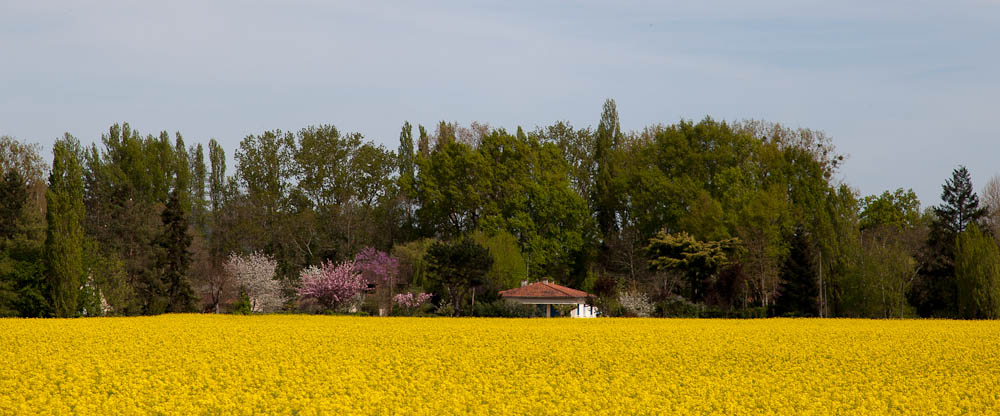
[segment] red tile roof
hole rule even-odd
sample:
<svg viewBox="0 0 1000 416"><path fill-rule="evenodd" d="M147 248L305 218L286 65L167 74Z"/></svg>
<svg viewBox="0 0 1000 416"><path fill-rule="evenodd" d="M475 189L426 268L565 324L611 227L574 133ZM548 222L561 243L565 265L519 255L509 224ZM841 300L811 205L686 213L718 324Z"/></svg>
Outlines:
<svg viewBox="0 0 1000 416"><path fill-rule="evenodd" d="M510 298L508 297L529 298L581 298L590 297L591 295L585 292L548 282L538 282L511 289L500 291L501 297Z"/></svg>

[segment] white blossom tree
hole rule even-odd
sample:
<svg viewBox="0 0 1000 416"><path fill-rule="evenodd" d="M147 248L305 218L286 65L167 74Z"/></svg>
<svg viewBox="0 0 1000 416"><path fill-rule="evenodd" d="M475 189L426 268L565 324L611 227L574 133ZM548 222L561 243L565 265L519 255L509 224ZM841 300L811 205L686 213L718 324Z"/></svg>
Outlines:
<svg viewBox="0 0 1000 416"><path fill-rule="evenodd" d="M251 310L255 312L272 312L279 309L283 302L280 283L274 279L277 263L273 258L258 252L243 256L232 253L224 266L225 270L249 297L251 304Z"/></svg>
<svg viewBox="0 0 1000 416"><path fill-rule="evenodd" d="M654 307L645 294L637 290L630 290L619 293L618 300L621 305L632 314L638 317L648 317L652 314Z"/></svg>

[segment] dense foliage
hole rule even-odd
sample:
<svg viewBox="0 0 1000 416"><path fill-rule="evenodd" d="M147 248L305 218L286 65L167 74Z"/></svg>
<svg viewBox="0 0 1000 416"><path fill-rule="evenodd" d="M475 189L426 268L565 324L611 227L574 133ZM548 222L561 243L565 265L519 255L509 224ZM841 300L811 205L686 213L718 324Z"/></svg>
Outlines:
<svg viewBox="0 0 1000 416"><path fill-rule="evenodd" d="M580 129L562 121L530 131L441 122L432 130L404 122L396 151L331 125L311 126L295 131L270 130L246 136L235 151L235 170L227 172L226 150L216 140L188 146L180 133L144 136L127 124L116 124L87 147L68 134L55 143L51 167L43 163L38 146L0 137L0 315L35 316L130 315L199 310L217 312L231 311L243 293L253 311L310 310L302 295L304 271L353 260L366 284L357 311L391 315L399 293L430 293L441 314L473 315L476 302L494 304L499 292L529 280L549 280L598 295L594 301L607 315L672 314L707 316L994 317L992 264L976 268L967 258L993 253L971 229L1000 242L1000 180L980 200L963 166L944 184L941 205L923 211L914 192L902 188L863 198L836 177L842 158L824 133L758 121L722 122L708 118L623 132L614 101L606 101L596 127Z"/></svg>

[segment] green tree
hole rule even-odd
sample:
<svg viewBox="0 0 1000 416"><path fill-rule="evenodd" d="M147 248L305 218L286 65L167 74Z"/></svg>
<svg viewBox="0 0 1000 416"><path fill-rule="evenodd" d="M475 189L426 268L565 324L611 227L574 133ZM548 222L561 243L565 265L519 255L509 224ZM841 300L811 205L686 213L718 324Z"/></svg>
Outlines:
<svg viewBox="0 0 1000 416"><path fill-rule="evenodd" d="M494 294L501 290L517 287L521 281L528 278L526 263L518 245L516 237L504 231L498 232L491 236L481 231L476 231L471 237L476 243L488 249L494 261L489 271L485 277L488 283L485 290L487 297L481 300L489 301L489 295Z"/></svg>
<svg viewBox="0 0 1000 416"><path fill-rule="evenodd" d="M51 293L48 284L49 278L46 272L46 255L43 243L23 238L5 241L0 252L0 316L42 317L51 315L50 299Z"/></svg>
<svg viewBox="0 0 1000 416"><path fill-rule="evenodd" d="M298 245L291 238L299 235L300 226L306 225L301 218L292 221L290 215L293 211L296 170L298 166L295 162L295 134L274 130L257 135L249 135L244 138L236 155L237 182L242 193L238 202L227 204L227 210L232 209L235 217L233 226L239 238L238 245L273 254L279 266L279 276L292 276L299 267L293 256ZM310 226L303 229L310 230L317 228ZM327 191L318 190L321 194Z"/></svg>
<svg viewBox="0 0 1000 416"><path fill-rule="evenodd" d="M700 301L705 295L705 286L711 282L722 268L729 263L731 254L739 243L738 238L714 241L699 241L685 231L673 234L662 231L650 240L647 249L650 268L659 271L680 273L685 276L687 283L687 290L686 297L695 302Z"/></svg>
<svg viewBox="0 0 1000 416"><path fill-rule="evenodd" d="M24 214L22 231L32 235L29 238L43 240L45 230L44 205L46 196L48 164L44 161L40 153L40 145L22 142L8 136L0 136L0 175L4 175L14 170L25 182L28 195L24 208L29 209Z"/></svg>
<svg viewBox="0 0 1000 416"><path fill-rule="evenodd" d="M892 192L886 191L878 196L873 195L864 198L861 202L861 211L859 215L861 230L882 226L894 226L902 229L914 227L920 222L920 202L912 189L905 190L900 188Z"/></svg>
<svg viewBox="0 0 1000 416"><path fill-rule="evenodd" d="M416 157L413 138L412 125L408 122L404 122L399 137L400 143L397 151L398 179L397 185L399 190L404 213L404 217L402 227L404 234L408 236L412 234L415 228L415 216L414 191L413 189L416 176Z"/></svg>
<svg viewBox="0 0 1000 416"><path fill-rule="evenodd" d="M418 150L418 154L423 157L428 157L430 154L430 138L424 126L418 124L418 133L419 133L417 145Z"/></svg>
<svg viewBox="0 0 1000 416"><path fill-rule="evenodd" d="M618 193L615 184L615 178L617 174L616 159L616 152L621 144L622 136L616 105L614 99L607 99L604 104L600 121L595 136L593 156L595 165L595 175L591 203L599 230L605 239L619 228L616 216L619 208Z"/></svg>
<svg viewBox="0 0 1000 416"><path fill-rule="evenodd" d="M572 187L580 197L588 201L592 194L593 182L595 178L595 161L592 153L595 148L595 135L589 128L583 129L576 129L567 122L558 122L553 125L537 129L533 134L544 142L554 144L560 151L569 168L569 176Z"/></svg>
<svg viewBox="0 0 1000 416"><path fill-rule="evenodd" d="M417 217L423 234L428 236L457 237L474 230L482 213L483 204L480 193L483 188L484 161L480 153L463 143L452 142L439 146L426 157L422 156L417 157L418 174L415 183L415 192L418 204Z"/></svg>
<svg viewBox="0 0 1000 416"><path fill-rule="evenodd" d="M214 138L209 141L209 153L210 169L208 182L209 186L209 198L211 202L211 210L214 216L221 213L225 201L226 179L226 159L224 150Z"/></svg>
<svg viewBox="0 0 1000 416"><path fill-rule="evenodd" d="M97 252L120 259L124 267L126 279L139 299L122 303L137 310L117 311L123 314L148 313L151 306L158 310L154 297L161 293L161 277L156 271L157 245L154 241L161 232L162 225L161 214L170 194L177 186L178 179L185 182L189 173L186 164L180 170L181 158L186 159L186 150L183 146L183 139L171 143L169 134L164 131L157 137L149 135L144 138L127 124L114 124L102 138L102 150L95 143L86 154L86 168L84 172L86 219L84 224L86 233L98 242ZM179 191L188 194L186 181Z"/></svg>
<svg viewBox="0 0 1000 416"><path fill-rule="evenodd" d="M191 174L189 158L181 133L177 132L175 139L175 145L173 155L173 187L167 200L176 197L180 203L180 207L184 216L190 215L192 207L192 202L190 196Z"/></svg>
<svg viewBox="0 0 1000 416"><path fill-rule="evenodd" d="M512 135L500 128L483 137L478 149L483 163L478 191L482 207L479 227L490 233L503 231L516 237L527 262L529 276L538 277L546 276L563 280L569 276L574 261L573 255L584 247L584 234L591 224L585 201L571 189L566 163L557 147L550 143L543 143L534 137L528 137L519 129L517 135Z"/></svg>
<svg viewBox="0 0 1000 416"><path fill-rule="evenodd" d="M443 289L454 309L456 316L463 313L466 299L473 290L482 284L493 263L493 259L488 249L467 238L450 243L438 242L431 245L426 254L427 270L430 281Z"/></svg>
<svg viewBox="0 0 1000 416"><path fill-rule="evenodd" d="M210 204L210 217L211 225L208 237L209 243L210 260L213 268L213 274L220 275L222 265L231 248L227 241L231 235L227 235L224 219L230 216L225 212L228 193L226 170L226 159L224 150L215 139L211 139L208 144L209 152L209 165L208 188Z"/></svg>
<svg viewBox="0 0 1000 416"><path fill-rule="evenodd" d="M995 319L1000 318L1000 250L991 236L981 231L975 223L970 223L966 230L960 233L956 240L956 246L955 271L957 283L957 299L959 316L969 319Z"/></svg>
<svg viewBox="0 0 1000 416"><path fill-rule="evenodd" d="M295 166L293 162L294 137L293 133L284 133L278 129L258 135L249 135L244 138L236 154L238 178L250 202L259 212L256 218L265 229L273 229L277 221L276 216L283 211L293 175ZM307 174L304 182L313 182L312 176ZM315 187L322 188L322 182ZM334 191L339 187L331 186Z"/></svg>
<svg viewBox="0 0 1000 416"><path fill-rule="evenodd" d="M203 145L199 143L195 146L188 147L188 159L190 163L190 188L188 192L191 199L191 222L202 236L207 232L206 215L208 203L206 197L206 184L208 180L208 173L205 160Z"/></svg>
<svg viewBox="0 0 1000 416"><path fill-rule="evenodd" d="M45 266L44 240L47 226L44 215L47 168L39 153L39 145L27 144L7 136L0 136L0 316L42 317L50 314L49 299L51 292L48 287Z"/></svg>
<svg viewBox="0 0 1000 416"><path fill-rule="evenodd" d="M82 251L84 234L81 222L84 216L82 173L80 159L81 148L78 141L67 133L64 137L56 141L53 147L54 157L47 194L47 212L48 230L45 246L47 266L53 311L57 317L71 317L76 315L79 292L83 279Z"/></svg>
<svg viewBox="0 0 1000 416"><path fill-rule="evenodd" d="M322 125L317 127L310 126L299 131L297 135L297 142L294 149L294 166L291 160L284 161L284 168L295 168L298 178L298 186L316 206L328 206L347 203L353 196L351 159L362 143L362 135L355 133L343 134L333 125Z"/></svg>

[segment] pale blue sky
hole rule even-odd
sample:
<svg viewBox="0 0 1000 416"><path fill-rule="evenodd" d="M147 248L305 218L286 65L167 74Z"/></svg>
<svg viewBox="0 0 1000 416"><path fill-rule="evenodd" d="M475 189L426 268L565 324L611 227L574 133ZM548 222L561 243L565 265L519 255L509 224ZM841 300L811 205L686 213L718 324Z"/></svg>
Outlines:
<svg viewBox="0 0 1000 416"><path fill-rule="evenodd" d="M0 133L43 144L47 152L55 138L67 130L88 144L115 122L127 121L142 132L181 131L189 143L220 139L230 156L243 136L270 129L296 129L312 124L331 123L395 149L403 120L430 125L442 119L466 124L474 120L511 128L519 124L529 129L563 119L579 126L596 125L604 98L615 98L625 128L711 116L717 119L757 118L825 131L848 158L840 177L866 195L900 187L914 188L925 205L939 203L940 186L957 164L967 164L978 189L999 170L1000 1L844 1L558 2L552 1L350 2L304 1L260 2L0 1Z"/></svg>

